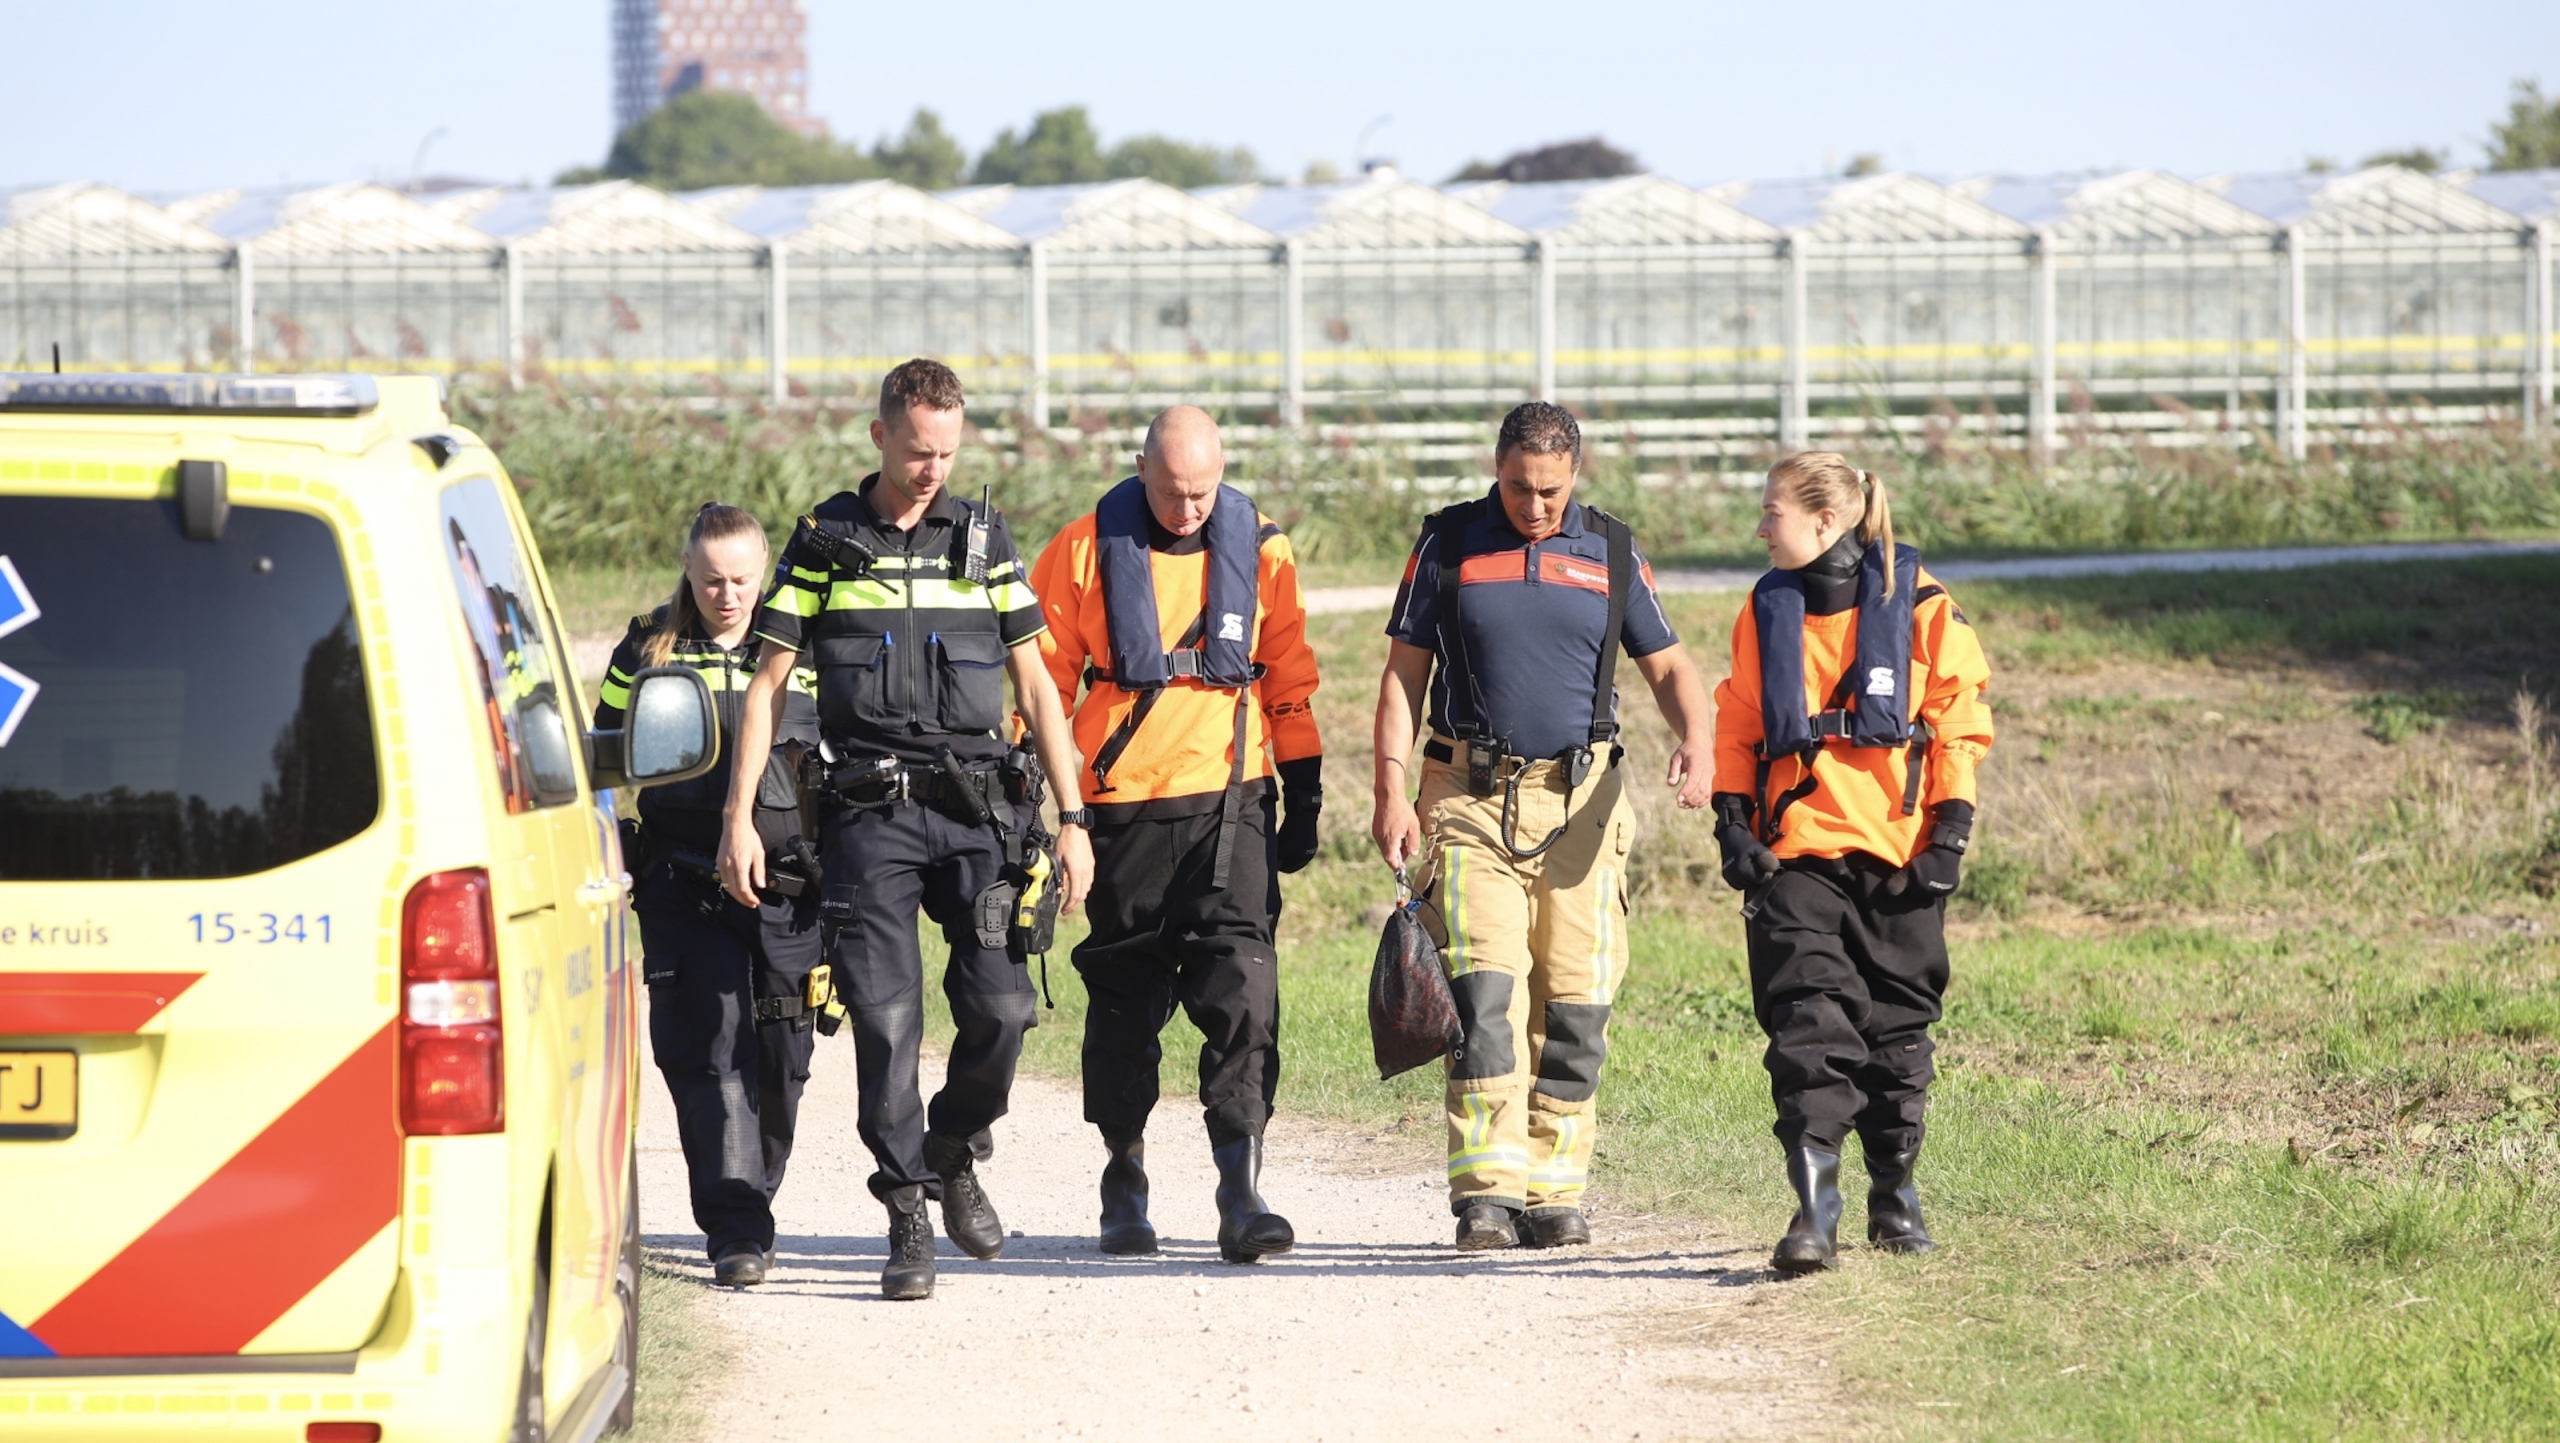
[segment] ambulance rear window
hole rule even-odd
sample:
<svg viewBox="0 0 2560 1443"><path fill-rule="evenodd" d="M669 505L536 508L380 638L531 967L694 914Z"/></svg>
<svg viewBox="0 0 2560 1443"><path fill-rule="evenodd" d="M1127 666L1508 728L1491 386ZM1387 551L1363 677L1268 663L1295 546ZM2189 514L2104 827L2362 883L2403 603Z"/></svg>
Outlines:
<svg viewBox="0 0 2560 1443"><path fill-rule="evenodd" d="M0 495L0 881L207 878L257 873L314 854L364 831L379 811L378 769L364 667L338 542L327 522L302 513L234 504L219 541L186 540L172 502Z"/></svg>

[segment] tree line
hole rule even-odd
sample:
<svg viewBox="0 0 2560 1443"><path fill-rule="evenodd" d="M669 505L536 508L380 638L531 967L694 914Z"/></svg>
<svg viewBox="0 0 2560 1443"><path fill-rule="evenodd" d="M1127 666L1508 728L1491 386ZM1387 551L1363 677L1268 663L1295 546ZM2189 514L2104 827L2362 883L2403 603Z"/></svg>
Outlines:
<svg viewBox="0 0 2560 1443"><path fill-rule="evenodd" d="M1068 106L1037 113L1025 129L1005 128L974 160L930 108L918 108L902 131L866 147L821 136L805 137L775 122L754 99L741 94L694 90L672 99L618 135L602 166L575 168L557 177L562 185L621 178L679 191L734 184L789 185L842 183L887 178L933 192L967 184L1055 185L1143 177L1181 188L1270 179L1253 151L1145 133L1105 145L1085 106ZM1518 150L1494 162L1471 161L1448 179L1528 182L1593 179L1638 173L1637 156L1594 136ZM2492 121L2482 159L2491 171L2560 167L2560 94L2545 96L2537 79L2514 81L2505 117ZM2451 164L2450 150L2416 146L2369 155L2362 164L2396 163L2432 173ZM1883 169L1881 156L1862 152L1844 173L1857 176ZM1341 177L1320 161L1299 178L1315 183ZM2307 168L2321 172L2335 167L2315 157Z"/></svg>
<svg viewBox="0 0 2560 1443"><path fill-rule="evenodd" d="M847 183L886 177L931 192L968 184L1054 185L1143 177L1181 188L1270 179L1252 149L1199 143L1153 134L1130 136L1107 146L1083 105L1039 112L1024 129L1006 128L973 160L930 108L919 108L898 135L882 137L868 148L822 136L805 137L777 123L747 95L696 90L673 98L619 134L602 166L566 170L556 179L561 185L625 178L675 191L739 184L792 185ZM1451 179L1543 180L1595 178L1633 173L1640 168L1634 156L1594 137L1523 150L1494 163L1471 162ZM1310 181L1338 179L1339 173L1319 162L1301 178Z"/></svg>

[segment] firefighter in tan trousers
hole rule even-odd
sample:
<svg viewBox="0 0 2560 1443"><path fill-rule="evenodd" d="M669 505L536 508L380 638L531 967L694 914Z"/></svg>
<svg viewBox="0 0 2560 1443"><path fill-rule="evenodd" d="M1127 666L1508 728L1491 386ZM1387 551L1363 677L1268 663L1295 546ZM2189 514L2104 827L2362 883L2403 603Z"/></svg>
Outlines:
<svg viewBox="0 0 2560 1443"><path fill-rule="evenodd" d="M1417 541L1387 629L1392 642L1376 713L1373 836L1390 868L1420 861L1415 887L1450 974L1463 1034L1448 1068L1448 1176L1460 1250L1588 1243L1582 1203L1596 1139L1596 1095L1610 1006L1628 966L1625 870L1633 829L1618 737L1614 675L1619 650L1635 660L1677 742L1665 781L1685 810L1709 803L1714 722L1702 680L1676 638L1625 524L1571 500L1581 460L1578 424L1561 406L1533 402L1514 409L1501 424L1492 494L1436 512ZM1407 801L1427 681L1430 738L1420 750L1419 801Z"/></svg>

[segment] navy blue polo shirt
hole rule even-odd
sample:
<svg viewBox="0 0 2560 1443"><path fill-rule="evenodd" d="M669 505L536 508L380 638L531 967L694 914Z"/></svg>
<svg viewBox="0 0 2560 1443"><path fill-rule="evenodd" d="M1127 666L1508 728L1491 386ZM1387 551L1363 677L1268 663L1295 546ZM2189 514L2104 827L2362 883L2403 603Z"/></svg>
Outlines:
<svg viewBox="0 0 2560 1443"><path fill-rule="evenodd" d="M1466 650L1491 721L1487 732L1513 754L1544 759L1589 739L1596 665L1607 618L1607 539L1586 522L1586 507L1571 503L1559 531L1533 544L1515 531L1496 493L1489 492L1465 533L1459 606ZM1411 556L1386 628L1390 637L1441 656L1430 685L1429 720L1433 730L1454 737L1475 720L1472 696L1450 696L1446 655L1441 655L1439 533L1427 525ZM1636 576L1620 635L1628 657L1645 657L1678 643L1639 551Z"/></svg>

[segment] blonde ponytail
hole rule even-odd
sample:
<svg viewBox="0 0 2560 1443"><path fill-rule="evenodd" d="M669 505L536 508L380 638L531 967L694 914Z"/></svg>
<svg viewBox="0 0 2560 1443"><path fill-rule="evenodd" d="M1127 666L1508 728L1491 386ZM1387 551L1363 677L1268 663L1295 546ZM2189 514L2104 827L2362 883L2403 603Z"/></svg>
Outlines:
<svg viewBox="0 0 2560 1443"><path fill-rule="evenodd" d="M1886 486L1878 475L1852 466L1839 452L1804 452L1785 457L1772 468L1768 477L1792 506L1809 513L1827 509L1856 519L1852 522L1861 545L1881 544L1884 550L1884 596L1891 598L1895 586L1894 539Z"/></svg>
<svg viewBox="0 0 2560 1443"><path fill-rule="evenodd" d="M1862 470L1858 474L1864 493L1865 509L1858 526L1858 535L1863 546L1881 544L1885 560L1883 570L1883 596L1889 600L1894 592L1896 567L1894 562L1895 548L1889 501L1884 483L1874 473Z"/></svg>

